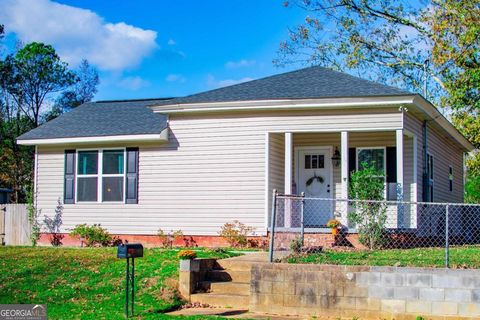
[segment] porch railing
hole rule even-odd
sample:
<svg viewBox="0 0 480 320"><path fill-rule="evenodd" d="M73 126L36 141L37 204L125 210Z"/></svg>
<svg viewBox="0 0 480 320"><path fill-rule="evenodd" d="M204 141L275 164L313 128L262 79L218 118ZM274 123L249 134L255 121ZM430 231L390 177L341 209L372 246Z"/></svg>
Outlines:
<svg viewBox="0 0 480 320"><path fill-rule="evenodd" d="M373 201L346 199L307 198L302 195L289 195L279 194L274 190L272 197L271 215L269 220L270 240L270 262L283 257L289 254L292 241L300 242L304 249L319 247L336 247L348 249L373 249L377 250L423 248L440 248L445 249L442 258L445 268L449 266L450 247L462 245L480 245L480 205L455 203L435 203L392 201ZM327 225L332 218L342 224L333 231Z"/></svg>

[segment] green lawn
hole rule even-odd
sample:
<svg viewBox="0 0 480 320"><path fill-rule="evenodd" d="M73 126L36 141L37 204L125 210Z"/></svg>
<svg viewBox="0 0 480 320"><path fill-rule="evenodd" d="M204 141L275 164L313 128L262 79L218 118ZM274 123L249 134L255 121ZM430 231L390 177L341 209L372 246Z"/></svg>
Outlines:
<svg viewBox="0 0 480 320"><path fill-rule="evenodd" d="M123 319L125 292L125 260L116 259L116 248L92 248L0 247L0 304L24 303L47 304L49 319ZM174 290L178 277L177 250L145 249L144 257L135 261L136 290L135 313L140 319L164 318L163 312L179 306L180 302ZM225 257L232 254L220 254L205 250L197 251L198 257Z"/></svg>
<svg viewBox="0 0 480 320"><path fill-rule="evenodd" d="M349 265L365 265L388 266L434 267L444 267L444 260L445 252L443 248L418 248L416 249L400 249L372 251L353 251L343 252L328 250L315 254L293 256L286 258L287 262L292 263L309 263L326 264ZM463 246L461 247L454 247L450 248L450 268L480 268L480 246Z"/></svg>

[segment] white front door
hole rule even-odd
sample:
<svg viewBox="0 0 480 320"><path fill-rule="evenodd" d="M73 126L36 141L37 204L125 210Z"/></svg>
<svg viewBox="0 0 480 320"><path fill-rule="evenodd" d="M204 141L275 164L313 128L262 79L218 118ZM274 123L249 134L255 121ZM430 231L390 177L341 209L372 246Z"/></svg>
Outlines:
<svg viewBox="0 0 480 320"><path fill-rule="evenodd" d="M304 209L304 221L305 227L315 228L325 226L328 220L333 217L333 201L323 200L310 200L307 198L319 198L328 199L333 198L331 151L331 147L306 147L304 148L297 148L296 153L296 177L297 193L305 192L306 199Z"/></svg>

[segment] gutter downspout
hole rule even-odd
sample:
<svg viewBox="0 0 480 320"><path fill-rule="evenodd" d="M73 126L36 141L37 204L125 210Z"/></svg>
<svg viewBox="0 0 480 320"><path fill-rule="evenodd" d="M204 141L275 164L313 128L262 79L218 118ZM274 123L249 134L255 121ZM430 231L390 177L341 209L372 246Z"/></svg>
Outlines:
<svg viewBox="0 0 480 320"><path fill-rule="evenodd" d="M422 127L423 135L423 168L422 195L422 201L424 202L428 202L429 196L429 191L428 170L428 129L427 120L424 120L423 123Z"/></svg>

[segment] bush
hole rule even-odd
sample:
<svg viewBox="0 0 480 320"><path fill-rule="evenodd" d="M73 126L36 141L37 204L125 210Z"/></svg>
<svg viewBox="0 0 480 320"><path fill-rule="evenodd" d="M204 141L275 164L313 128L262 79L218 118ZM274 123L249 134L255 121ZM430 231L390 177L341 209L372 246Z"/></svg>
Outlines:
<svg viewBox="0 0 480 320"><path fill-rule="evenodd" d="M237 220L235 220L231 223L227 223L222 226L219 235L227 241L231 247L246 247L248 243L248 237L247 239L248 234L252 232L254 229L253 227L249 227Z"/></svg>
<svg viewBox="0 0 480 320"><path fill-rule="evenodd" d="M386 209L386 204L384 201L384 173L366 163L362 163L363 170L354 172L351 177L350 190L350 198L358 200L374 200L379 202L359 201L361 202L352 202L353 207L353 211L349 213L349 220L356 225L359 233L359 239L361 243L367 246L370 250L381 248L385 243Z"/></svg>
<svg viewBox="0 0 480 320"><path fill-rule="evenodd" d="M76 226L70 233L71 236L80 238L84 240L87 247L100 246L111 246L116 244L119 240L113 237L103 228L99 224L95 224L90 226L86 224L81 224Z"/></svg>
<svg viewBox="0 0 480 320"><path fill-rule="evenodd" d="M195 252L191 250L181 250L177 255L180 260L191 260L196 258L197 256L196 252Z"/></svg>
<svg viewBox="0 0 480 320"><path fill-rule="evenodd" d="M292 251L292 252L296 253L300 253L302 251L303 243L302 239L300 237L296 237L291 241L289 246Z"/></svg>
<svg viewBox="0 0 480 320"><path fill-rule="evenodd" d="M162 248L172 248L175 241L179 239L184 237L184 236L181 230L177 230L175 231L171 230L169 233L165 233L162 229L158 229L157 234L160 240Z"/></svg>

